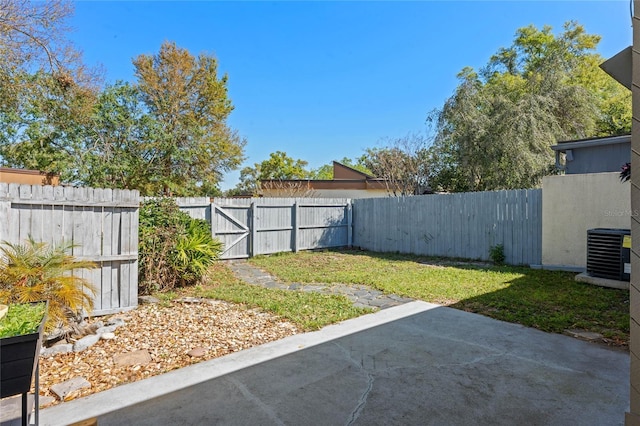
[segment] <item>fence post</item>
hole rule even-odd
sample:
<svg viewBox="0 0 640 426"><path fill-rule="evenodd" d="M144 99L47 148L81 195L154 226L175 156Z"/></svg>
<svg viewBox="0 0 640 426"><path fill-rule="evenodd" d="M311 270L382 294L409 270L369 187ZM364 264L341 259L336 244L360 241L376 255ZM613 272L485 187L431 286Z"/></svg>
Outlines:
<svg viewBox="0 0 640 426"><path fill-rule="evenodd" d="M353 230L352 226L353 222L352 215L352 203L350 199L347 203L346 207L347 211L346 210L347 216L347 244L348 248L351 248L353 243Z"/></svg>
<svg viewBox="0 0 640 426"><path fill-rule="evenodd" d="M251 236L251 240L249 244L249 257L253 257L256 255L255 250L255 246L257 239L257 205L255 201L252 201L250 207L251 205L251 216L249 222L250 222Z"/></svg>
<svg viewBox="0 0 640 426"><path fill-rule="evenodd" d="M293 224L293 231L292 229L293 237L293 251L294 253L299 251L299 238L298 234L299 230L299 204L297 200L293 203L293 218L292 216Z"/></svg>
<svg viewBox="0 0 640 426"><path fill-rule="evenodd" d="M209 210L209 216L208 221L210 225L211 235L212 239L216 239L216 230L214 229L215 215L215 205L213 201L210 203Z"/></svg>

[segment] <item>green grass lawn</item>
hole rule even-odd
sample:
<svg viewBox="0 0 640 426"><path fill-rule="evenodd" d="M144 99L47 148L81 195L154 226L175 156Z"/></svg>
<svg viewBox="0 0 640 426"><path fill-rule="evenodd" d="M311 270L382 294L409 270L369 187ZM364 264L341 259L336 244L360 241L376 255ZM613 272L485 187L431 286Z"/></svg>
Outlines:
<svg viewBox="0 0 640 426"><path fill-rule="evenodd" d="M629 336L629 291L603 288L574 281L574 274L554 271L536 270L524 267L503 266L499 267L455 264L449 261L409 255L389 254L347 250L343 251L333 251L288 253L252 258L250 262L287 282L308 282L364 284L385 292L445 305L502 320L517 323L547 331L561 333L568 328L578 328L600 333L618 344L627 344Z"/></svg>
<svg viewBox="0 0 640 426"><path fill-rule="evenodd" d="M258 307L287 319L294 323L303 330L316 330L326 325L362 315L372 311L365 309L357 308L344 296L270 289L247 284L237 279L229 269L221 262L217 262L210 270L203 285L190 288L185 288L163 297L169 299L179 295L183 296L187 295L222 300L245 305L249 307Z"/></svg>

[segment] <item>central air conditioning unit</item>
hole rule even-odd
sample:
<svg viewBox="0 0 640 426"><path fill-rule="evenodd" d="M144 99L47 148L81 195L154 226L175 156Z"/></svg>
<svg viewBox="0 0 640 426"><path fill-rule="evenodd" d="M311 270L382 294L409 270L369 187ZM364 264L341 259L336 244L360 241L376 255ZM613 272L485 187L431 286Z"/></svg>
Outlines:
<svg viewBox="0 0 640 426"><path fill-rule="evenodd" d="M587 231L587 274L594 277L610 279L621 281L630 281L630 253L631 243L630 230L623 229L596 228Z"/></svg>

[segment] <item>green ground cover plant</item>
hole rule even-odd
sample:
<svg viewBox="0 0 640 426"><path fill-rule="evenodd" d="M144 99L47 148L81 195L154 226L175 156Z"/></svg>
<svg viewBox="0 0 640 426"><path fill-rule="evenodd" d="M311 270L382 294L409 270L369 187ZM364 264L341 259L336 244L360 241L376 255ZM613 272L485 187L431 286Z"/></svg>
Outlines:
<svg viewBox="0 0 640 426"><path fill-rule="evenodd" d="M627 344L629 335L629 291L612 289L574 282L574 273L530 269L526 267L502 266L468 263L410 255L377 253L354 250L339 251L312 251L263 256L250 259L251 263L262 268L286 282L313 282L358 284L367 285L385 292L418 299L488 316L497 319L517 323L545 331L560 333L567 329L576 328L600 333L618 344Z"/></svg>
<svg viewBox="0 0 640 426"><path fill-rule="evenodd" d="M182 288L160 298L164 299L187 295L216 299L244 305L250 308L260 308L280 316L292 322L305 331L316 330L324 326L371 312L367 309L357 308L344 296L281 290L263 288L245 283L235 277L231 271L221 262L217 262L209 270L202 284L192 287Z"/></svg>
<svg viewBox="0 0 640 426"><path fill-rule="evenodd" d="M0 319L0 338L4 338L21 335L35 333L38 329L45 313L46 303L26 303L24 304L11 304L5 316Z"/></svg>

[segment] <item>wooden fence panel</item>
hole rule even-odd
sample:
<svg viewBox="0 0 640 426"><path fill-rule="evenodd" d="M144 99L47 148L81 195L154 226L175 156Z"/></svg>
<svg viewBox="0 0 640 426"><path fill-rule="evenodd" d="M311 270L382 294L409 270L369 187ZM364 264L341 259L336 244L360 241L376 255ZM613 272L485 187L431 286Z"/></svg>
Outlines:
<svg viewBox="0 0 640 426"><path fill-rule="evenodd" d="M489 260L489 247L503 244L507 263L537 265L541 263L542 198L540 189L533 189L419 196L402 198L374 198L353 200L353 245L373 251L411 253L432 256L457 257L469 259Z"/></svg>
<svg viewBox="0 0 640 426"><path fill-rule="evenodd" d="M12 243L22 243L29 238L51 244L69 243L74 245L71 254L79 258L96 262L98 269L78 271L74 272L88 280L96 289L94 300L94 315L113 313L137 306L138 221L139 195L137 191L101 189L20 185L0 183L0 224L0 240Z"/></svg>
<svg viewBox="0 0 640 426"><path fill-rule="evenodd" d="M205 218L211 223L213 236L224 243L224 251L221 256L222 260L244 258L262 254L320 248L349 246L352 238L351 221L351 207L349 199L274 198L215 198L209 206L201 199L178 199L179 208L192 216Z"/></svg>

